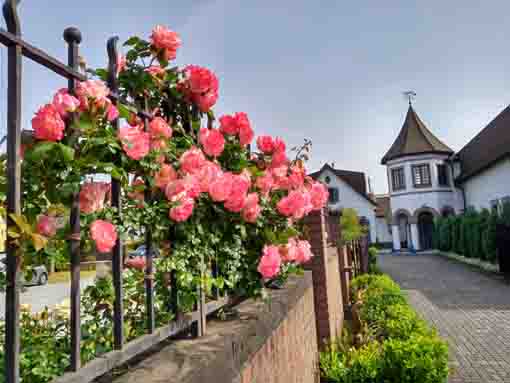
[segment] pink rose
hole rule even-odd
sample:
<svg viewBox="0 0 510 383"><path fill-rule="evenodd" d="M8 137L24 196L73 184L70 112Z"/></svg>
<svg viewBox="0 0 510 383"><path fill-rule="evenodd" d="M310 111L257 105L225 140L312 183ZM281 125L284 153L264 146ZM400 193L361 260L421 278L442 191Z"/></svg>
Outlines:
<svg viewBox="0 0 510 383"><path fill-rule="evenodd" d="M233 181L231 191L225 202L224 207L228 210L232 212L240 212L244 207L246 202L247 192L250 187L250 180L249 176L245 173L241 173L240 175L233 175Z"/></svg>
<svg viewBox="0 0 510 383"><path fill-rule="evenodd" d="M134 201L138 201L137 206L138 208L142 208L145 197L144 191L145 189L145 183L143 179L139 178L135 178L131 184L131 186L132 190L127 193L128 197Z"/></svg>
<svg viewBox="0 0 510 383"><path fill-rule="evenodd" d="M205 193L209 191L210 184L221 174L221 168L216 164L210 161L206 161L197 174L199 180L201 192Z"/></svg>
<svg viewBox="0 0 510 383"><path fill-rule="evenodd" d="M292 217L296 219L302 218L305 214L305 206L306 202L304 194L300 191L292 191L289 195L281 199L277 204L277 208L278 212L284 216L288 217Z"/></svg>
<svg viewBox="0 0 510 383"><path fill-rule="evenodd" d="M216 157L220 156L224 149L225 140L221 132L217 129L213 129L201 128L199 134L199 140L203 147L204 152L209 156Z"/></svg>
<svg viewBox="0 0 510 383"><path fill-rule="evenodd" d="M68 112L69 113L75 112L78 108L80 104L79 100L75 97L69 94L68 89L62 88L54 95L52 104L63 119L67 116Z"/></svg>
<svg viewBox="0 0 510 383"><path fill-rule="evenodd" d="M233 135L237 135L239 132L239 127L236 120L233 116L228 115L224 115L219 118L220 126L220 131L224 134Z"/></svg>
<svg viewBox="0 0 510 383"><path fill-rule="evenodd" d="M209 184L209 194L214 202L221 202L226 200L229 196L231 192L233 184L234 179L232 173L228 172L218 174L216 178Z"/></svg>
<svg viewBox="0 0 510 383"><path fill-rule="evenodd" d="M281 138L277 137L274 140L273 144L274 146L273 148L274 152L285 152L286 150L286 145L284 141Z"/></svg>
<svg viewBox="0 0 510 383"><path fill-rule="evenodd" d="M153 139L154 138L159 138L163 137L167 138L171 138L172 134L172 130L168 124L163 118L159 117L155 117L150 123L149 127L149 131Z"/></svg>
<svg viewBox="0 0 510 383"><path fill-rule="evenodd" d="M139 160L144 157L149 153L150 149L150 137L149 133L143 131L138 127L133 127L128 125L120 128L118 133L118 137L122 144L123 150L126 152L127 156L135 160Z"/></svg>
<svg viewBox="0 0 510 383"><path fill-rule="evenodd" d="M108 195L110 192L111 184L104 182L94 182L86 182L81 185L80 194L79 192L80 209L81 213L90 214L103 209Z"/></svg>
<svg viewBox="0 0 510 383"><path fill-rule="evenodd" d="M168 146L165 138L160 138L154 139L153 137L150 142L150 149L152 150L156 150L158 151L166 149L167 147Z"/></svg>
<svg viewBox="0 0 510 383"><path fill-rule="evenodd" d="M178 89L182 92L187 100L196 104L202 112L206 112L217 102L219 84L218 80L214 73L205 68L193 65L187 65L184 69L185 80L178 85Z"/></svg>
<svg viewBox="0 0 510 383"><path fill-rule="evenodd" d="M197 198L201 191L199 182L197 177L193 175L187 175L186 177L179 179L174 180L167 184L165 191L165 194L168 200L172 202L189 198Z"/></svg>
<svg viewBox="0 0 510 383"><path fill-rule="evenodd" d="M259 136L256 141L258 149L265 154L270 154L272 153L274 149L274 145L273 138L270 136Z"/></svg>
<svg viewBox="0 0 510 383"><path fill-rule="evenodd" d="M302 264L306 263L310 260L313 255L311 251L311 246L309 242L305 240L299 240L301 241L297 241L297 248L296 257L295 261L300 264Z"/></svg>
<svg viewBox="0 0 510 383"><path fill-rule="evenodd" d="M271 166L273 168L277 168L288 163L288 159L286 155L285 151L278 151L274 152L272 157Z"/></svg>
<svg viewBox="0 0 510 383"><path fill-rule="evenodd" d="M281 259L278 247L273 245L265 245L263 249L263 253L261 258L257 269L260 274L265 278L271 278L275 276L279 273L281 264Z"/></svg>
<svg viewBox="0 0 510 383"><path fill-rule="evenodd" d="M91 237L95 242L97 250L101 253L105 253L111 251L114 246L117 239L117 232L115 226L111 223L107 221L101 220L96 220L91 224L90 229Z"/></svg>
<svg viewBox="0 0 510 383"><path fill-rule="evenodd" d="M106 97L109 95L110 91L104 82L100 80L89 80L77 83L76 93L82 105L80 105L82 109L88 109L89 105L88 103L88 99L92 99L97 107L104 107L110 100Z"/></svg>
<svg viewBox="0 0 510 383"><path fill-rule="evenodd" d="M136 256L132 258L128 258L125 262L125 265L129 268L131 268L139 270L144 270L146 266L146 258L143 256Z"/></svg>
<svg viewBox="0 0 510 383"><path fill-rule="evenodd" d="M263 175L257 178L255 183L256 187L260 189L261 193L266 196L269 194L272 189L274 185L274 180L271 171L266 170L263 174Z"/></svg>
<svg viewBox="0 0 510 383"><path fill-rule="evenodd" d="M185 198L179 201L179 205L174 207L170 209L169 216L172 219L177 222L182 222L187 220L191 215L193 211L194 205L194 200L191 198Z"/></svg>
<svg viewBox="0 0 510 383"><path fill-rule="evenodd" d="M34 131L34 135L38 140L59 141L63 138L65 128L65 124L57 110L52 104L48 104L40 108L32 120L32 126Z"/></svg>
<svg viewBox="0 0 510 383"><path fill-rule="evenodd" d="M194 173L200 170L206 161L204 154L201 150L193 146L185 152L182 155L179 161L181 166L182 171L186 173Z"/></svg>
<svg viewBox="0 0 510 383"><path fill-rule="evenodd" d="M119 112L116 106L112 104L109 104L107 108L107 120L111 122L119 118Z"/></svg>
<svg viewBox="0 0 510 383"><path fill-rule="evenodd" d="M244 146L250 144L254 137L254 133L252 129L246 113L242 112L238 112L235 116L237 123L239 127L239 136L240 144Z"/></svg>
<svg viewBox="0 0 510 383"><path fill-rule="evenodd" d="M247 222L254 223L257 219L260 214L261 210L259 203L259 196L255 193L251 193L247 195L244 206L242 212L243 219Z"/></svg>
<svg viewBox="0 0 510 383"><path fill-rule="evenodd" d="M156 186L161 189L165 191L166 187L169 183L177 178L177 174L173 167L169 164L162 164L160 169L158 173L156 173L154 181Z"/></svg>
<svg viewBox="0 0 510 383"><path fill-rule="evenodd" d="M318 182L314 182L311 187L309 192L311 197L311 201L314 210L320 210L325 206L327 202L329 197L329 193L327 188L322 183Z"/></svg>
<svg viewBox="0 0 510 383"><path fill-rule="evenodd" d="M289 186L292 188L296 189L304 187L305 171L304 167L296 166L298 165L293 165L290 169L290 174L288 177Z"/></svg>
<svg viewBox="0 0 510 383"><path fill-rule="evenodd" d="M152 76L158 78L162 78L166 75L166 71L165 69L158 66L151 66L147 68L144 70Z"/></svg>
<svg viewBox="0 0 510 383"><path fill-rule="evenodd" d="M181 40L179 35L175 32L163 26L159 25L153 29L151 37L151 41L153 46L158 50L162 50L164 59L168 61L172 60L176 58L176 53L181 44Z"/></svg>
<svg viewBox="0 0 510 383"><path fill-rule="evenodd" d="M36 229L38 233L47 237L51 237L55 235L56 234L57 226L55 217L46 215L41 215L38 219L36 227Z"/></svg>

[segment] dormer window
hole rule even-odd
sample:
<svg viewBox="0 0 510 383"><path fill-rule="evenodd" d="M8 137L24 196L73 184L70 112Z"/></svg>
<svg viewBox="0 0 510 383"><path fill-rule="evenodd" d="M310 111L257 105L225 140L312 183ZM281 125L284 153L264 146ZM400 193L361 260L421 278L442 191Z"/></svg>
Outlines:
<svg viewBox="0 0 510 383"><path fill-rule="evenodd" d="M414 186L418 188L431 186L431 182L430 169L429 164L420 164L418 165L412 165L413 182Z"/></svg>

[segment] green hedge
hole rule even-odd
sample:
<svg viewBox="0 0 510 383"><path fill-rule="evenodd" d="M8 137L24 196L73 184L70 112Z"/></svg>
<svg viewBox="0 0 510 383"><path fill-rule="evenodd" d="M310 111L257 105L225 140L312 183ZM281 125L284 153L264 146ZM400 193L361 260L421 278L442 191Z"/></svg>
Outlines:
<svg viewBox="0 0 510 383"><path fill-rule="evenodd" d="M505 203L501 214L484 209L479 212L473 209L469 209L463 214L458 216L442 217L436 219L435 223L433 241L434 247L442 251L453 252L471 258L479 258L485 261L496 262L496 227L499 222L510 222L510 203Z"/></svg>
<svg viewBox="0 0 510 383"><path fill-rule="evenodd" d="M360 298L356 304L360 307L359 314L362 326L360 333L342 337L331 344L320 356L321 375L324 381L344 383L379 383L387 382L398 383L402 382L417 383L442 383L447 381L448 373L448 348L446 344L410 306L399 286L386 275L364 275L352 280L352 296Z"/></svg>

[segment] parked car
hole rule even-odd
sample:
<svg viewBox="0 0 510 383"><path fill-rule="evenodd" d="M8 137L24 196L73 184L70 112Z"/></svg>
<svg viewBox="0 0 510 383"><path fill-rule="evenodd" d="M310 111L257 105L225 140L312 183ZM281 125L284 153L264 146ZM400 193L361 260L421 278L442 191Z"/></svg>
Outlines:
<svg viewBox="0 0 510 383"><path fill-rule="evenodd" d="M136 250L129 252L128 255L129 258L140 257L140 256L145 257L147 252L146 247L145 245L140 245L140 246L136 248ZM158 258L160 254L158 249L153 247L152 250L152 254L153 258Z"/></svg>
<svg viewBox="0 0 510 383"><path fill-rule="evenodd" d="M26 270L22 278L24 286L46 285L48 281L48 272L44 264L39 266L33 266L28 270ZM6 263L7 259L5 254L0 254L0 273L6 273ZM27 276L31 277L27 280Z"/></svg>

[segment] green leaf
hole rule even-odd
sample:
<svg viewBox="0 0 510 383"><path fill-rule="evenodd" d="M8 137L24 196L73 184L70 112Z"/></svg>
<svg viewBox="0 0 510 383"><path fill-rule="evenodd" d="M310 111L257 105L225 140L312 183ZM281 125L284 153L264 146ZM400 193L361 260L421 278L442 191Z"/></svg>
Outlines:
<svg viewBox="0 0 510 383"><path fill-rule="evenodd" d="M42 160L48 153L50 151L57 145L55 142L48 141L44 141L35 145L35 146L30 153L30 157L36 162Z"/></svg>
<svg viewBox="0 0 510 383"><path fill-rule="evenodd" d="M143 41L138 37L134 36L130 38L122 45L127 46L134 46Z"/></svg>
<svg viewBox="0 0 510 383"><path fill-rule="evenodd" d="M126 106L120 103L118 103L117 106L117 108L119 112L120 117L125 119L129 119L131 113L130 109Z"/></svg>
<svg viewBox="0 0 510 383"><path fill-rule="evenodd" d="M62 144L59 143L58 145L62 153L63 157L66 162L70 162L74 159L75 151L74 149L66 145Z"/></svg>
<svg viewBox="0 0 510 383"><path fill-rule="evenodd" d="M32 228L23 215L19 215L12 213L8 215L10 216L10 217L15 223L23 233L30 234L32 233Z"/></svg>

